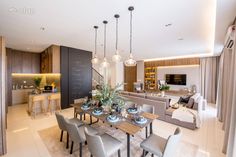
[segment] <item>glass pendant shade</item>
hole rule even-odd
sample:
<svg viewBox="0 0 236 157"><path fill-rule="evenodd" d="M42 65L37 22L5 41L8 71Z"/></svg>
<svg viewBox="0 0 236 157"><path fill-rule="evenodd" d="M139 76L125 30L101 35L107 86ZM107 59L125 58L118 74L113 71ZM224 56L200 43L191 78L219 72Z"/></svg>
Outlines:
<svg viewBox="0 0 236 157"><path fill-rule="evenodd" d="M119 51L117 49L115 55L113 55L112 60L113 62L117 62L116 63L121 61L121 56L119 55Z"/></svg>
<svg viewBox="0 0 236 157"><path fill-rule="evenodd" d="M98 60L97 56L94 56L91 61L93 65L94 64L98 64L99 62L99 58Z"/></svg>
<svg viewBox="0 0 236 157"><path fill-rule="evenodd" d="M131 53L128 60L125 61L125 66L136 66L136 62L133 58L133 57L132 53Z"/></svg>
<svg viewBox="0 0 236 157"><path fill-rule="evenodd" d="M101 67L105 68L109 67L110 64L109 63L106 58L104 58L102 64L101 62Z"/></svg>

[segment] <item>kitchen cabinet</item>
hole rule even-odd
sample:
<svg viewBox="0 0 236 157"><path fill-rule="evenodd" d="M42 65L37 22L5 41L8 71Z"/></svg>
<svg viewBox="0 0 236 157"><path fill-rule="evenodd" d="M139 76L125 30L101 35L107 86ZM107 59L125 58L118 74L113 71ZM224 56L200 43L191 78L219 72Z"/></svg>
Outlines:
<svg viewBox="0 0 236 157"><path fill-rule="evenodd" d="M12 105L21 104L27 103L28 102L29 94L31 91L32 93L32 89L19 89L15 90L12 90Z"/></svg>
<svg viewBox="0 0 236 157"><path fill-rule="evenodd" d="M56 45L51 45L50 47L43 51L40 55L41 62L40 65L40 72L43 73L60 73L60 47Z"/></svg>

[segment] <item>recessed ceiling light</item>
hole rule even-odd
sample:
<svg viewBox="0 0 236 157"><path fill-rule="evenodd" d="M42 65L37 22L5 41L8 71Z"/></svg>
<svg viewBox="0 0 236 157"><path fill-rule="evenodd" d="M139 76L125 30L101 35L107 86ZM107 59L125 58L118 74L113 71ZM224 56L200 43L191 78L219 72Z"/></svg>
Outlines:
<svg viewBox="0 0 236 157"><path fill-rule="evenodd" d="M11 7L7 10L10 12L17 12L17 9L15 7Z"/></svg>
<svg viewBox="0 0 236 157"><path fill-rule="evenodd" d="M40 30L44 31L45 29L45 27L40 27Z"/></svg>
<svg viewBox="0 0 236 157"><path fill-rule="evenodd" d="M165 27L169 27L172 26L172 23L169 23L165 25Z"/></svg>

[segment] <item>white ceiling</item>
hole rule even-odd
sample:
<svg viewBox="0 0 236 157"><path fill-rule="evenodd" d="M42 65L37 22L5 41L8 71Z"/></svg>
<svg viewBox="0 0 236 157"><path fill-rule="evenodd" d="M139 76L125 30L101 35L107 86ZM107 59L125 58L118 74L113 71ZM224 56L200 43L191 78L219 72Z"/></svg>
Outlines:
<svg viewBox="0 0 236 157"><path fill-rule="evenodd" d="M93 51L94 47L94 32L93 25L99 25L98 44L98 52L101 57L103 53L103 29L102 20L108 20L107 31L107 53L109 57L113 55L115 48L115 23L114 14L120 14L119 33L119 48L123 58L128 56L129 46L129 13L127 9L130 5L134 6L133 47L134 55L136 60L155 58L192 55L203 54L218 54L222 49L224 38L227 28L233 20L236 14L236 0L155 0L61 0L49 0L45 1L39 0L0 0L0 34L6 37L7 46L11 48L29 51L40 52L50 45L55 44L67 46ZM169 23L173 25L169 27L164 26ZM44 32L39 28L45 27ZM177 40L182 37L185 40Z"/></svg>

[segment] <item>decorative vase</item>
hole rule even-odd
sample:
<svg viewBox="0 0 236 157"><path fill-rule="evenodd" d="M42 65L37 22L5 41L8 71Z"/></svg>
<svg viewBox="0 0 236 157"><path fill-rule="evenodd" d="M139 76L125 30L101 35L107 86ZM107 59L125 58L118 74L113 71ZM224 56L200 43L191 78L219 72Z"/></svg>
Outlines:
<svg viewBox="0 0 236 157"><path fill-rule="evenodd" d="M161 97L165 97L165 91L161 91Z"/></svg>

